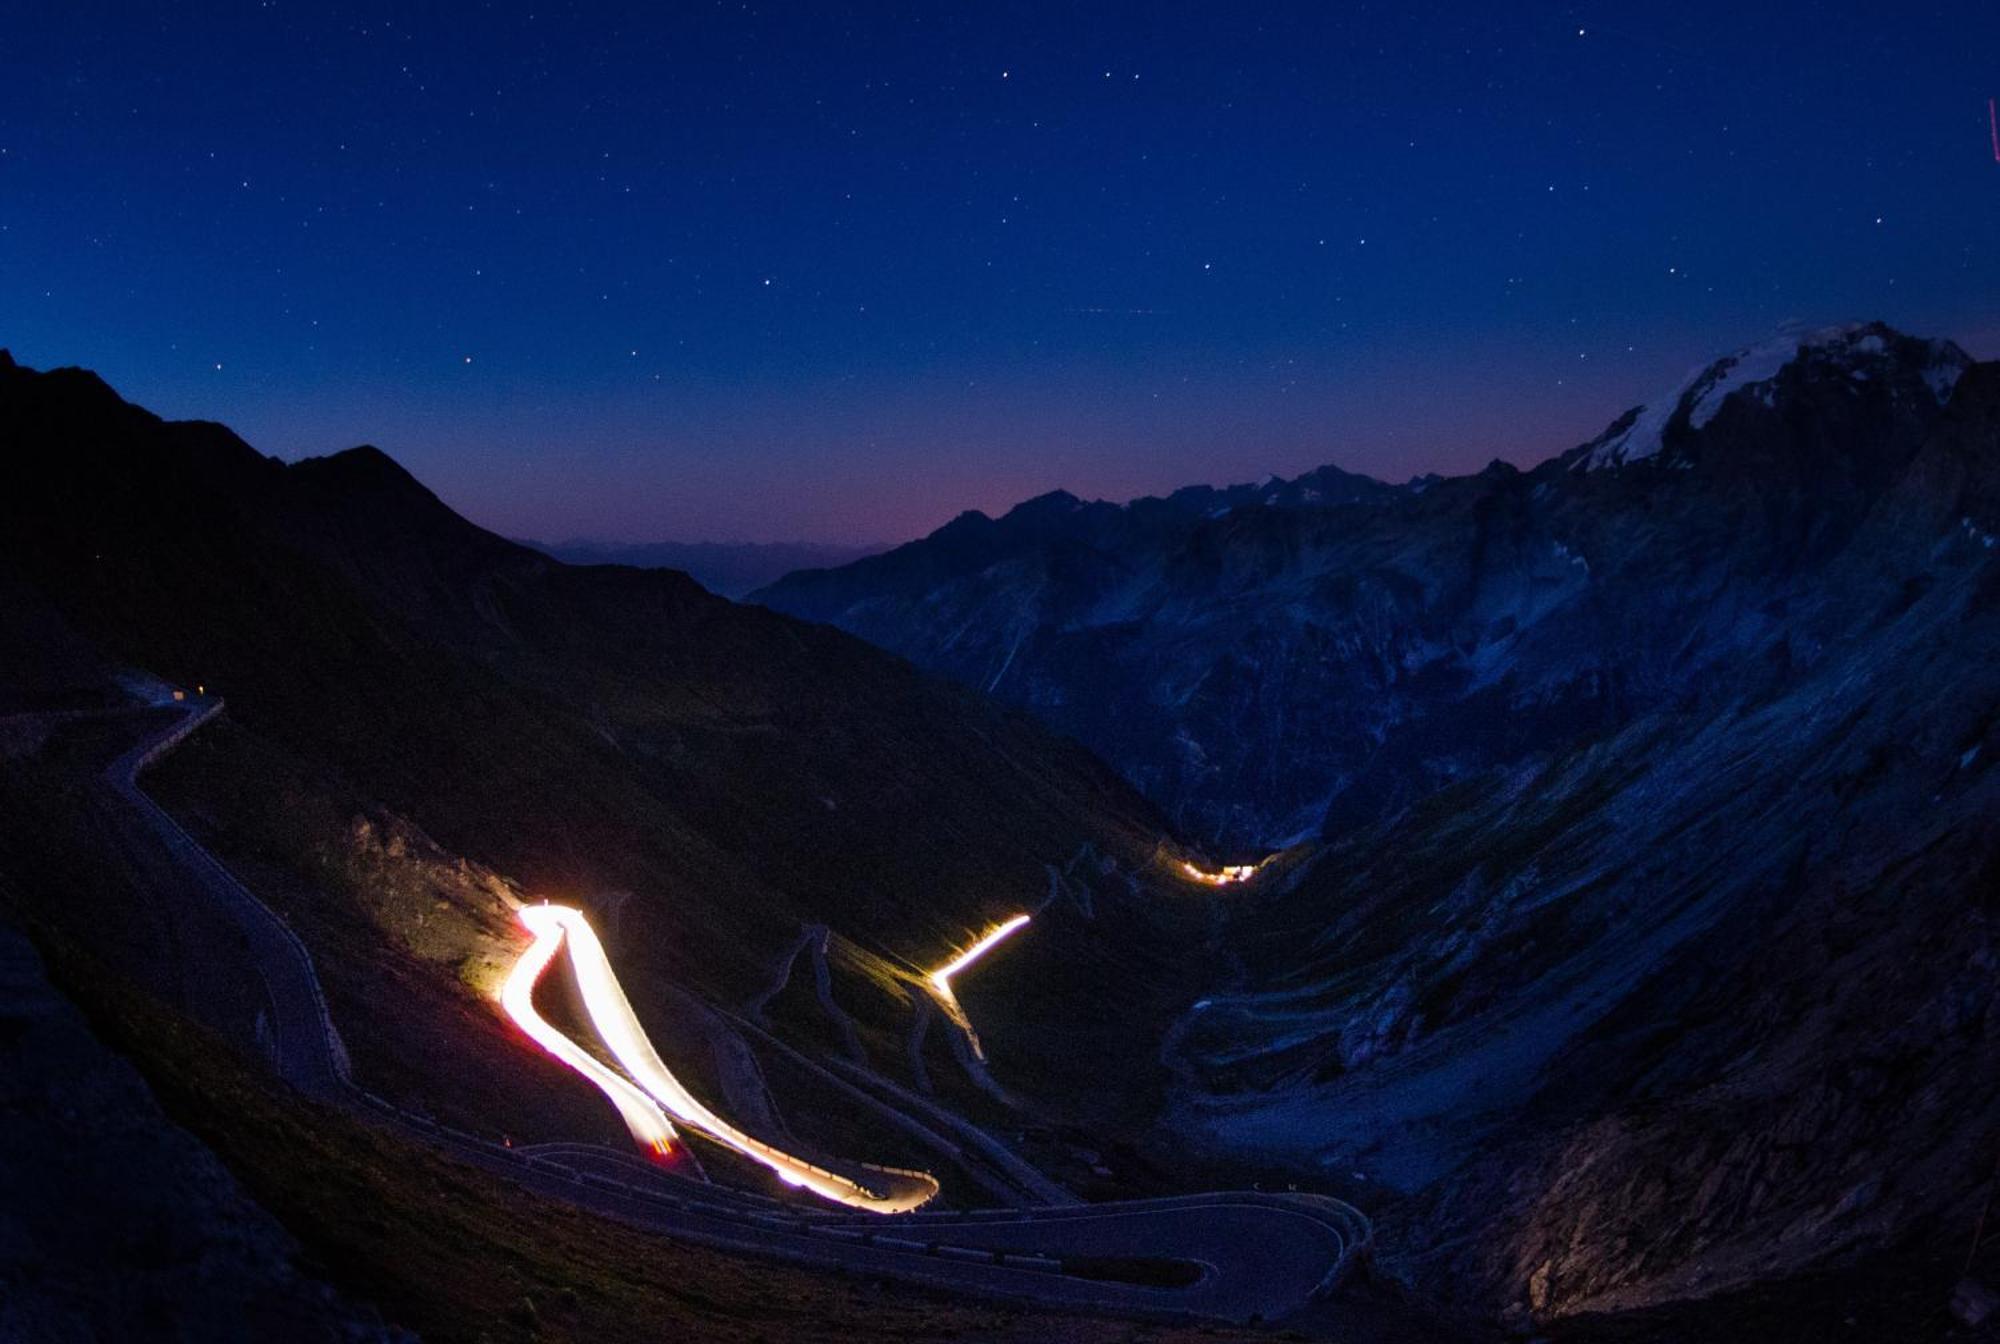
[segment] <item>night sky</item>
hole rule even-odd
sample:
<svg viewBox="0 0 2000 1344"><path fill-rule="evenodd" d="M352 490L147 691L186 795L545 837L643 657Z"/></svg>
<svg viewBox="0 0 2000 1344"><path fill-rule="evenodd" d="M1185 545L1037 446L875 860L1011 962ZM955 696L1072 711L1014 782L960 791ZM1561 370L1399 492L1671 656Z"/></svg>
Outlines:
<svg viewBox="0 0 2000 1344"><path fill-rule="evenodd" d="M1699 4L1536 7L1440 0L1433 4L1131 7L807 6L190 6L6 5L0 12L0 343L32 365L86 364L162 414L224 419L262 450L295 457L377 442L471 518L512 535L549 538L894 540L1058 486L1115 498L1335 463L1390 478L1549 456L1702 362L1790 320L1881 319L2000 355L2000 164L1989 141L1988 98L2000 92L2000 4Z"/></svg>

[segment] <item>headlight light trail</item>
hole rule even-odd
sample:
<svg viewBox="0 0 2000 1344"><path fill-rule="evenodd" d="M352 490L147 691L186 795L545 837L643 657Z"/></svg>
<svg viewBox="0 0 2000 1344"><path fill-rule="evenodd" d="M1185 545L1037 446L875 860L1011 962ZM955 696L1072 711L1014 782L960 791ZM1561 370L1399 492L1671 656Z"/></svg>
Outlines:
<svg viewBox="0 0 2000 1344"><path fill-rule="evenodd" d="M676 1132L658 1104L632 1082L604 1065L541 1017L532 1003L534 987L561 947L563 934L560 926L538 928L523 917L536 934L536 941L520 958L501 989L501 1004L516 1024L539 1045L601 1089L624 1120L635 1140L659 1156L669 1153Z"/></svg>
<svg viewBox="0 0 2000 1344"><path fill-rule="evenodd" d="M984 1061L983 1047L951 985L952 978L978 960L1004 939L1029 922L1030 916L1024 913L1008 919L985 934L971 946L944 966L929 973L927 980L933 994L951 1020L965 1035L975 1057Z"/></svg>
<svg viewBox="0 0 2000 1344"><path fill-rule="evenodd" d="M547 1026L527 1002L534 983L566 939L590 1023L642 1095L680 1123L766 1167L785 1182L850 1207L886 1214L920 1207L936 1194L939 1184L928 1174L862 1164L867 1183L820 1167L737 1130L691 1095L660 1059L627 1000L592 927L579 909L546 904L522 907L518 916L537 940L511 974L502 995L503 1005L528 1034L607 1092L641 1142L652 1142L635 1124L631 1095L614 1088L578 1061L579 1057L627 1088L632 1087ZM529 1022L560 1040L567 1051L550 1044Z"/></svg>

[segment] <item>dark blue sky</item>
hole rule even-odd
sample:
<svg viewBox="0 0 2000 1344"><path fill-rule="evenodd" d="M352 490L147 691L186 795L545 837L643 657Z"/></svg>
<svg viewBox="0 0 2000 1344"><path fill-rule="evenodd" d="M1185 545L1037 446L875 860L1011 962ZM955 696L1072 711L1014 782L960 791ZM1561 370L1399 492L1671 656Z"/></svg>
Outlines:
<svg viewBox="0 0 2000 1344"><path fill-rule="evenodd" d="M2000 168L1988 143L1987 98L2000 91L2000 5L1702 4L1536 7L1439 3L1095 7L562 5L410 5L6 6L0 43L0 342L29 364L84 363L162 413L225 419L260 448L292 457L378 442L472 518L518 536L892 540L1056 486L1114 498L1333 462L1388 477L1542 457L1591 435L1624 407L1782 321L1878 318L2000 355Z"/></svg>

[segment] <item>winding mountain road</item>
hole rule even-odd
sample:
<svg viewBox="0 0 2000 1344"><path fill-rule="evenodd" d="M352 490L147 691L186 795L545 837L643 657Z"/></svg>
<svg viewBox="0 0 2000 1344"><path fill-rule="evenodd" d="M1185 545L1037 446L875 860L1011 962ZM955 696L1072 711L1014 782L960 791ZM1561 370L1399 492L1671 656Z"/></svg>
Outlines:
<svg viewBox="0 0 2000 1344"><path fill-rule="evenodd" d="M661 1060L628 1001L586 916L572 907L543 904L521 908L520 920L537 938L508 982L508 1010L540 1044L605 1090L641 1142L664 1154L673 1136L670 1126L663 1135L653 1125L662 1109L686 1125L772 1171L781 1180L834 1202L880 1214L907 1212L928 1203L939 1191L938 1181L926 1173L862 1164L855 1173L842 1173L787 1152L737 1129L693 1096ZM563 946L568 947L590 1023L638 1088L599 1064L541 1019L529 1000L534 980ZM632 1113L632 1093L658 1104L651 1112Z"/></svg>
<svg viewBox="0 0 2000 1344"><path fill-rule="evenodd" d="M1051 1208L868 1215L805 1213L764 1196L699 1183L596 1145L562 1144L510 1149L411 1114L355 1085L307 947L286 924L139 787L138 776L224 708L219 698L156 706L179 711L112 762L103 779L154 831L194 882L192 890L239 930L258 971L267 1005L259 1033L281 1079L308 1096L369 1115L405 1135L544 1196L666 1236L738 1252L912 1282L961 1293L1024 1301L1050 1308L1178 1320L1276 1320L1329 1293L1366 1254L1371 1234L1367 1219L1340 1201L1313 1196L1225 1193ZM641 1142L673 1142L671 1123L649 1088L624 1091L592 1077L614 1100Z"/></svg>

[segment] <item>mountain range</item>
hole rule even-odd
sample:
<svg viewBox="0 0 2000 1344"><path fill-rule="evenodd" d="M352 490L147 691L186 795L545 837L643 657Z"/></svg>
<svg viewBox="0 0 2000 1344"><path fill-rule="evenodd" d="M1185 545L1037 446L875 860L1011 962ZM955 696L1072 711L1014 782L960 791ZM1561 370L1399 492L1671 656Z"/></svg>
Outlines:
<svg viewBox="0 0 2000 1344"><path fill-rule="evenodd" d="M1878 324L1792 333L1717 361L1584 445L1524 472L1498 461L1476 475L1385 484L1328 466L1291 481L1187 490L1119 505L1051 492L994 519L968 512L924 539L837 569L794 574L753 595L768 607L838 626L1038 715L1102 754L1190 834L1231 851L1261 851L1386 815L1470 772L1591 737L1700 689L1782 634L1784 592L1809 578L1853 536L1863 513L1912 455L1970 360L1954 346L1904 337Z"/></svg>
<svg viewBox="0 0 2000 1344"><path fill-rule="evenodd" d="M924 540L838 570L792 575L759 595L777 609L835 623L1018 705L1097 749L1192 834L1247 856L1287 847L1222 921L1209 955L1214 984L1167 1029L1161 1055L1176 1077L1166 1123L1193 1150L1253 1157L1382 1191L1411 1275L1446 1297L1507 1301L1524 1321L1704 1295L1798 1271L1836 1252L1970 1233L1989 1184L2000 1105L1995 905L2000 870L2000 364L1976 364L1955 346L1868 324L1794 332L1715 361L1589 441L1536 466L1390 485L1337 473L1111 505L1049 494L996 519L969 513Z"/></svg>
<svg viewBox="0 0 2000 1344"><path fill-rule="evenodd" d="M284 465L214 423L161 421L82 370L27 371L0 357L0 716L105 707L139 674L221 693L229 710L150 778L159 800L284 915L314 952L359 1079L401 1103L494 1138L619 1137L599 1098L568 1072L526 1056L491 997L519 943L509 903L555 895L590 911L639 1010L702 1093L806 1148L937 1167L949 1198L984 1198L975 1173L889 1132L850 1093L862 1074L1006 1136L1008 1148L1088 1197L1257 1181L1341 1194L1376 1217L1379 1267L1417 1299L1528 1329L1584 1328L1597 1313L1708 1311L1646 1338L1726 1338L1778 1284L1795 1312L1885 1275L1920 1283L1934 1314L1991 1197L2000 1073L2000 365L1874 323L1797 332L1722 359L1540 466L1389 484L1337 471L1112 505L1056 493L836 569L794 573L740 606L669 570L569 565L474 527L373 448ZM0 755L0 872L45 926L198 1018L203 987L160 973L147 900L78 878L131 857L89 831L50 750ZM1017 911L1034 921L961 988L985 1050L977 1068L923 1017L925 970ZM1207 857L1269 860L1230 886L1191 879ZM1840 1325L1839 1310L1790 1324L1800 1340Z"/></svg>
<svg viewBox="0 0 2000 1344"><path fill-rule="evenodd" d="M629 543L576 539L553 543L523 541L525 545L567 563L582 565L613 564L684 571L712 593L738 599L798 569L837 567L888 549L883 545L844 545L796 542L756 543L678 542L673 541Z"/></svg>

